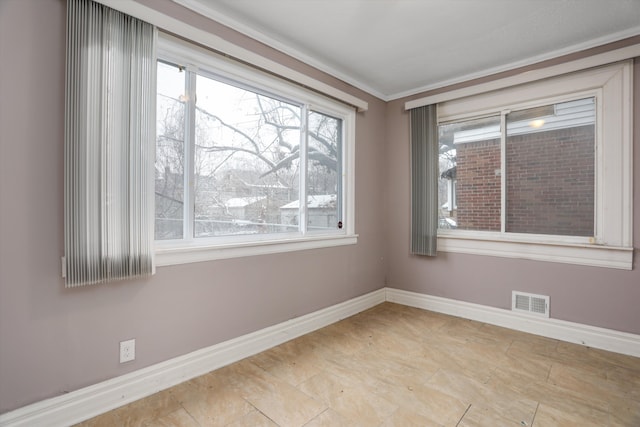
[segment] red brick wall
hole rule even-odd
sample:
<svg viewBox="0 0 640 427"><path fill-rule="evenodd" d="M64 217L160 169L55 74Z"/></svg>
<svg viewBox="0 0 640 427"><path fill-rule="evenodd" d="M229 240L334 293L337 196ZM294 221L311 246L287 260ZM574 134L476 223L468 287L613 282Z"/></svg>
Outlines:
<svg viewBox="0 0 640 427"><path fill-rule="evenodd" d="M466 229L488 231L500 231L501 193L501 177L495 172L500 170L500 139L482 141L460 144L456 147L457 165L457 229Z"/></svg>
<svg viewBox="0 0 640 427"><path fill-rule="evenodd" d="M507 141L507 222L506 231L513 232L585 236L594 236L594 125L578 127L509 137Z"/></svg>
<svg viewBox="0 0 640 427"><path fill-rule="evenodd" d="M507 220L506 231L511 232L563 235L592 236L594 232L594 126L582 126L573 128L519 135L509 137L507 143ZM500 143L498 139L488 140L457 145L457 214L458 228L488 231L499 231L501 206L500 171Z"/></svg>

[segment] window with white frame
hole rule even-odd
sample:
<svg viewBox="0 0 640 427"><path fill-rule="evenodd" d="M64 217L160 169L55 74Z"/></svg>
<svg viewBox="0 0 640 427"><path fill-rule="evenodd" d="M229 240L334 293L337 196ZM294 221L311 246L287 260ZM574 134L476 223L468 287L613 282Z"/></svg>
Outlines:
<svg viewBox="0 0 640 427"><path fill-rule="evenodd" d="M595 96L516 110L504 110L498 115L475 119L465 119L439 125L439 141L440 145L439 216L441 228L467 230L593 237L595 233L594 218L595 168Z"/></svg>
<svg viewBox="0 0 640 427"><path fill-rule="evenodd" d="M445 102L438 104L440 153L439 198L439 250L555 261L630 269L632 265L631 118L631 62L616 64Z"/></svg>
<svg viewBox="0 0 640 427"><path fill-rule="evenodd" d="M352 174L355 115L353 109L314 93L169 37L161 36L157 68L157 130L155 184L155 235L159 265L355 243L353 216Z"/></svg>

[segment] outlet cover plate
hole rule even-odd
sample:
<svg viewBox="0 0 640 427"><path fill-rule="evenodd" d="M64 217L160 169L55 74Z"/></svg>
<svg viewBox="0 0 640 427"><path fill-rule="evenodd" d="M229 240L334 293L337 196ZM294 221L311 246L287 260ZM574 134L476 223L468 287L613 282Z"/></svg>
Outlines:
<svg viewBox="0 0 640 427"><path fill-rule="evenodd" d="M135 360L135 338L130 340L120 342L120 363L123 363Z"/></svg>

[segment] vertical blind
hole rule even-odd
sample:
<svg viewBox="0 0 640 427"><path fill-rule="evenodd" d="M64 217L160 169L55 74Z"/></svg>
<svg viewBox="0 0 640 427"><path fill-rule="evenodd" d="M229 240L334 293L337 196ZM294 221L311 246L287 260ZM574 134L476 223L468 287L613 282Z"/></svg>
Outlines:
<svg viewBox="0 0 640 427"><path fill-rule="evenodd" d="M65 101L65 199L64 203L65 243L64 269L67 288L149 274L153 272L153 181L155 126L155 59L156 29L149 24L89 0L69 0L67 4L66 96Z"/></svg>
<svg viewBox="0 0 640 427"><path fill-rule="evenodd" d="M435 256L437 248L438 206L438 159L439 153L437 119L437 105L432 105L410 109L411 164L411 253L420 255Z"/></svg>

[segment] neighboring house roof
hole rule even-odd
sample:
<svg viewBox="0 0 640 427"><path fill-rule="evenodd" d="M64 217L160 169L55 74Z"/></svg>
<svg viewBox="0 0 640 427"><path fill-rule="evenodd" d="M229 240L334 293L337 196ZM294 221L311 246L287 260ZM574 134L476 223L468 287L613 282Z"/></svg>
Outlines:
<svg viewBox="0 0 640 427"><path fill-rule="evenodd" d="M336 202L336 194L331 194L329 195L313 195L308 197L307 207L311 209L316 208L316 209L325 208L335 208ZM280 207L280 209L299 209L299 200L296 200Z"/></svg>
<svg viewBox="0 0 640 427"><path fill-rule="evenodd" d="M225 203L225 207L230 208L241 207L245 207L261 201L266 198L262 196L254 196L252 197L232 198L227 200Z"/></svg>

